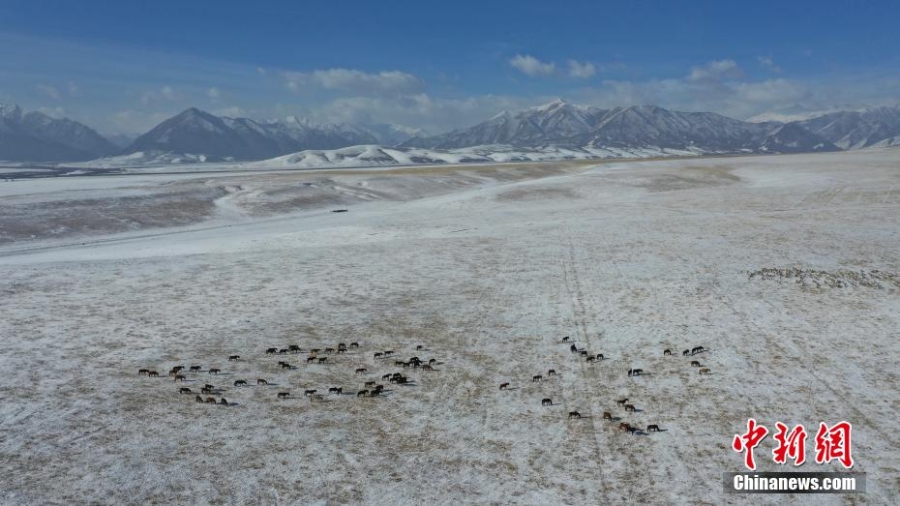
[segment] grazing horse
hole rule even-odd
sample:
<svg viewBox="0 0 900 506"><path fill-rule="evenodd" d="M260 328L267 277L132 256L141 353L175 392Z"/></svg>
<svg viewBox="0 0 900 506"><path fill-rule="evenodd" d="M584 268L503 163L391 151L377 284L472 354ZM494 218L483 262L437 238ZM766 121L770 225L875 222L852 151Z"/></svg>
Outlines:
<svg viewBox="0 0 900 506"><path fill-rule="evenodd" d="M610 412L603 412L602 418L608 420L612 420L612 416Z"/></svg>
<svg viewBox="0 0 900 506"><path fill-rule="evenodd" d="M575 418L581 418L581 416L579 412L575 411L570 411L568 415L569 420L570 419Z"/></svg>
<svg viewBox="0 0 900 506"><path fill-rule="evenodd" d="M139 375L149 375L149 372L151 372L147 369L139 369Z"/></svg>
<svg viewBox="0 0 900 506"><path fill-rule="evenodd" d="M147 372L148 377L159 377L159 373L156 371L155 371L152 370Z"/></svg>
<svg viewBox="0 0 900 506"><path fill-rule="evenodd" d="M172 368L168 373L169 376L171 377L177 375L180 371L180 369L178 368Z"/></svg>
<svg viewBox="0 0 900 506"><path fill-rule="evenodd" d="M699 374L703 375L704 374L708 374L710 373L710 369L708 368L702 368L700 369L699 370Z"/></svg>
<svg viewBox="0 0 900 506"><path fill-rule="evenodd" d="M202 368L202 366L198 365L193 365L189 368L191 372L197 372L201 370Z"/></svg>
<svg viewBox="0 0 900 506"><path fill-rule="evenodd" d="M656 424L651 424L647 426L647 432L658 432L660 429L658 425Z"/></svg>
<svg viewBox="0 0 900 506"><path fill-rule="evenodd" d="M283 362L280 364L282 369L291 369L293 368L292 365L286 362Z"/></svg>
<svg viewBox="0 0 900 506"><path fill-rule="evenodd" d="M357 392L357 397L364 397L368 395L370 391L366 390L362 390Z"/></svg>
<svg viewBox="0 0 900 506"><path fill-rule="evenodd" d="M290 351L287 349L279 349L277 353L283 355L288 353Z"/></svg>
<svg viewBox="0 0 900 506"><path fill-rule="evenodd" d="M693 367L701 367L701 363L700 362L695 360L696 361L691 361L690 365Z"/></svg>
<svg viewBox="0 0 900 506"><path fill-rule="evenodd" d="M549 376L547 377L554 376L557 374L555 370L553 369L549 369L547 375Z"/></svg>
<svg viewBox="0 0 900 506"><path fill-rule="evenodd" d="M416 351L419 351L423 349L423 345L417 345L416 347Z"/></svg>
<svg viewBox="0 0 900 506"><path fill-rule="evenodd" d="M506 390L509 386L510 383L508 382L503 382L505 383L501 383L499 387L500 390Z"/></svg>
<svg viewBox="0 0 900 506"><path fill-rule="evenodd" d="M629 426L627 430L629 432L633 435L636 434L639 429L637 427L633 427Z"/></svg>
<svg viewBox="0 0 900 506"><path fill-rule="evenodd" d="M384 375L380 378L383 380L387 380L391 378L393 374L389 373Z"/></svg>
<svg viewBox="0 0 900 506"><path fill-rule="evenodd" d="M371 391L370 391L368 395L369 397L373 397L377 396L381 394L381 390L376 389Z"/></svg>
<svg viewBox="0 0 900 506"><path fill-rule="evenodd" d="M543 380L543 379L542 375L536 375L532 377L532 382L538 382Z"/></svg>
<svg viewBox="0 0 900 506"><path fill-rule="evenodd" d="M315 362L317 359L317 357L313 356L308 356L306 360L307 363Z"/></svg>
<svg viewBox="0 0 900 506"><path fill-rule="evenodd" d="M307 389L309 390L304 390L304 395L308 396L311 395L315 394L317 391L316 389Z"/></svg>
<svg viewBox="0 0 900 506"><path fill-rule="evenodd" d="M369 387L373 387L376 383L375 381L367 381L364 383L364 387L369 388Z"/></svg>
<svg viewBox="0 0 900 506"><path fill-rule="evenodd" d="M204 388L211 390L214 390L215 388L215 386L210 384L206 384L205 383Z"/></svg>
<svg viewBox="0 0 900 506"><path fill-rule="evenodd" d="M592 356L587 356L586 359L587 362L594 362L596 360L595 356L594 356L590 355Z"/></svg>
<svg viewBox="0 0 900 506"><path fill-rule="evenodd" d="M186 387L183 387L179 389L179 393L182 394L190 394L192 393L191 389Z"/></svg>
<svg viewBox="0 0 900 506"><path fill-rule="evenodd" d="M257 381L257 385L268 385L268 384L267 380L260 378L258 378Z"/></svg>
<svg viewBox="0 0 900 506"><path fill-rule="evenodd" d="M186 379L184 375L181 375L179 374L174 376L174 381L176 382L181 381L182 383Z"/></svg>
<svg viewBox="0 0 900 506"><path fill-rule="evenodd" d="M422 371L432 371L434 370L432 366L430 365L423 365L422 367Z"/></svg>
<svg viewBox="0 0 900 506"><path fill-rule="evenodd" d="M342 387L330 387L329 389L329 393L341 394L342 392Z"/></svg>
<svg viewBox="0 0 900 506"><path fill-rule="evenodd" d="M383 354L385 357L393 355L394 351L392 350L385 350L383 353Z"/></svg>
<svg viewBox="0 0 900 506"><path fill-rule="evenodd" d="M697 346L691 349L691 353L692 355L698 353L700 353L705 351L705 348L702 346Z"/></svg>
<svg viewBox="0 0 900 506"><path fill-rule="evenodd" d="M232 355L228 357L228 361L236 361L240 359L240 356L238 355Z"/></svg>
<svg viewBox="0 0 900 506"><path fill-rule="evenodd" d="M351 342L349 346L351 348L358 348L359 346L360 345L356 342Z"/></svg>
<svg viewBox="0 0 900 506"><path fill-rule="evenodd" d="M630 424L623 422L621 423L620 423L618 428L619 428L620 431L629 431L631 428Z"/></svg>
<svg viewBox="0 0 900 506"><path fill-rule="evenodd" d="M216 401L214 397L207 397L205 401L205 403L210 404L216 404Z"/></svg>
<svg viewBox="0 0 900 506"><path fill-rule="evenodd" d="M382 357L383 355L383 353L381 352L375 352L374 354L374 358L377 359Z"/></svg>
<svg viewBox="0 0 900 506"><path fill-rule="evenodd" d="M330 354L335 352L335 349L333 348L325 348L324 352L327 354Z"/></svg>
<svg viewBox="0 0 900 506"><path fill-rule="evenodd" d="M584 356L588 356L588 354L587 350L581 350L579 351L580 355Z"/></svg>
<svg viewBox="0 0 900 506"><path fill-rule="evenodd" d="M401 360L395 360L394 364L398 366L402 366L406 364L407 363Z"/></svg>
<svg viewBox="0 0 900 506"><path fill-rule="evenodd" d="M630 404L625 404L624 407L625 411L628 412L634 412L636 411L636 407L634 405Z"/></svg>
<svg viewBox="0 0 900 506"><path fill-rule="evenodd" d="M213 374L218 375L220 371L220 369L216 368L211 368L210 370L209 368L208 374L212 375Z"/></svg>
<svg viewBox="0 0 900 506"><path fill-rule="evenodd" d="M234 382L234 386L236 387L243 386L247 386L247 382L244 380L237 380Z"/></svg>
<svg viewBox="0 0 900 506"><path fill-rule="evenodd" d="M565 343L569 341L570 337L571 336L566 336L562 338L562 342Z"/></svg>
<svg viewBox="0 0 900 506"><path fill-rule="evenodd" d="M318 358L318 363L321 364L326 363L327 359L327 357L321 357L323 358Z"/></svg>
<svg viewBox="0 0 900 506"><path fill-rule="evenodd" d="M575 344L574 343L570 346L570 350L573 354L574 353L578 352L578 350Z"/></svg>
<svg viewBox="0 0 900 506"><path fill-rule="evenodd" d="M277 394L277 398L279 399L286 398L290 397L290 392L278 392Z"/></svg>
<svg viewBox="0 0 900 506"><path fill-rule="evenodd" d="M228 406L229 405L227 400L225 398L221 398L219 404L224 406Z"/></svg>
<svg viewBox="0 0 900 506"><path fill-rule="evenodd" d="M665 349L664 352L664 356L668 356L672 355L672 353L671 349Z"/></svg>
<svg viewBox="0 0 900 506"><path fill-rule="evenodd" d="M267 348L265 352L267 354L275 354L278 352L278 348L274 347L270 347L272 348Z"/></svg>
<svg viewBox="0 0 900 506"><path fill-rule="evenodd" d="M291 352L295 353L299 353L301 350L299 346L297 345L289 345L288 350Z"/></svg>
<svg viewBox="0 0 900 506"><path fill-rule="evenodd" d="M634 369L629 369L628 371L628 375L629 377L634 376L638 376L642 375L643 371L644 370L636 368Z"/></svg>
<svg viewBox="0 0 900 506"><path fill-rule="evenodd" d="M347 347L345 343L341 342L342 343L338 343L338 350L345 349Z"/></svg>
<svg viewBox="0 0 900 506"><path fill-rule="evenodd" d="M408 379L406 377L402 376L399 377L395 379L397 380L395 382L398 384L406 384L408 383ZM392 381L394 381L394 378L392 378Z"/></svg>
<svg viewBox="0 0 900 506"><path fill-rule="evenodd" d="M683 356L687 356L690 355L690 350L686 349L685 349L682 354Z"/></svg>
<svg viewBox="0 0 900 506"><path fill-rule="evenodd" d="M552 399L548 398L544 398L541 402L542 406L552 405Z"/></svg>
<svg viewBox="0 0 900 506"><path fill-rule="evenodd" d="M374 390L377 391L383 391L384 387L384 385L378 384L377 386L376 384Z"/></svg>
<svg viewBox="0 0 900 506"><path fill-rule="evenodd" d="M617 405L624 405L627 403L628 399L629 398L624 398L622 399L616 400Z"/></svg>
<svg viewBox="0 0 900 506"><path fill-rule="evenodd" d="M204 387L200 389L201 394L211 394L213 393L213 389Z"/></svg>
<svg viewBox="0 0 900 506"><path fill-rule="evenodd" d="M438 361L434 358L430 358L428 362L429 365L435 364Z"/></svg>
<svg viewBox="0 0 900 506"><path fill-rule="evenodd" d="M204 401L202 397L198 395L195 398L195 402L199 403L203 403Z"/></svg>
<svg viewBox="0 0 900 506"><path fill-rule="evenodd" d="M365 368L358 368L355 370L355 374L362 374L367 372L367 369Z"/></svg>

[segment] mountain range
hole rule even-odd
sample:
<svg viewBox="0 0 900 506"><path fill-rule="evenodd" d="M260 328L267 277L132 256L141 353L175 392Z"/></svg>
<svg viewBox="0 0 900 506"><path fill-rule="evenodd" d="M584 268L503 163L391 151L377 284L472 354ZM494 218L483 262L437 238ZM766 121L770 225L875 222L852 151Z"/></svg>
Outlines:
<svg viewBox="0 0 900 506"><path fill-rule="evenodd" d="M393 146L397 149L448 151L494 145L501 151L531 152L626 153L675 152L701 154L724 153L782 153L828 151L900 145L900 106L836 112L794 122L747 122L708 112L678 112L651 105L613 108L582 107L558 99L543 105L515 112L504 112L473 126L433 136L421 131L397 125L319 124L297 117L275 120L221 117L192 107L166 120L124 147L125 139L107 140L89 127L68 119L55 119L38 112L23 113L18 106L0 106L0 161L77 161L117 155L131 155L133 159L164 155L166 159L231 160L264 160L297 153L334 151L353 146Z"/></svg>

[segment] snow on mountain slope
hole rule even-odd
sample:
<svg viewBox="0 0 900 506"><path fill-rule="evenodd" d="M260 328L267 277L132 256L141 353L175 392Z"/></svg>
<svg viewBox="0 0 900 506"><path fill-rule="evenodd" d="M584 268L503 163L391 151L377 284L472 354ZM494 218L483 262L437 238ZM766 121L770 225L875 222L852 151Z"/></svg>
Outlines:
<svg viewBox="0 0 900 506"><path fill-rule="evenodd" d="M30 161L37 162L71 160L86 160L114 153L118 150L114 145L95 131L80 123L66 118L57 119L35 111L25 113L18 105L0 105L0 160L15 161Z"/></svg>
<svg viewBox="0 0 900 506"><path fill-rule="evenodd" d="M833 113L802 121L796 122L801 126L833 143L842 149L859 149L868 147L897 145L900 141L900 106L867 109L860 111L846 111Z"/></svg>

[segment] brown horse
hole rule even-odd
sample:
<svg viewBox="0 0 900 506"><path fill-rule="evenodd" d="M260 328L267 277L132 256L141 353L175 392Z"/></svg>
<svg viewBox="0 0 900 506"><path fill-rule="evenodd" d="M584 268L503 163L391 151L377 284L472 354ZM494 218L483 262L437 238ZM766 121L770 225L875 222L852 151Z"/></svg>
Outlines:
<svg viewBox="0 0 900 506"><path fill-rule="evenodd" d="M612 416L610 412L603 412L602 418L606 420L612 420Z"/></svg>
<svg viewBox="0 0 900 506"><path fill-rule="evenodd" d="M704 374L708 374L710 373L710 369L708 368L702 368L699 370L699 374L704 375Z"/></svg>
<svg viewBox="0 0 900 506"><path fill-rule="evenodd" d="M505 383L501 383L499 387L500 390L505 390L509 387L509 383L507 382L503 382Z"/></svg>
<svg viewBox="0 0 900 506"><path fill-rule="evenodd" d="M664 352L664 356L668 356L673 354L672 353L671 349L665 349Z"/></svg>
<svg viewBox="0 0 900 506"><path fill-rule="evenodd" d="M369 387L373 387L376 383L375 381L367 381L364 383L364 387L369 388Z"/></svg>
<svg viewBox="0 0 900 506"><path fill-rule="evenodd" d="M190 394L192 393L191 389L186 387L183 387L179 389L179 393L182 394Z"/></svg>
<svg viewBox="0 0 900 506"><path fill-rule="evenodd" d="M656 424L652 424L647 426L647 432L658 432L660 429L658 425Z"/></svg>
<svg viewBox="0 0 900 506"><path fill-rule="evenodd" d="M381 352L375 352L374 354L374 358L377 359L382 357L383 355L383 353Z"/></svg>
<svg viewBox="0 0 900 506"><path fill-rule="evenodd" d="M390 356L394 354L394 351L392 350L385 350L383 353L384 356L386 357Z"/></svg>
<svg viewBox="0 0 900 506"><path fill-rule="evenodd" d="M185 381L186 377L183 375L178 374L174 376L174 381L176 382L181 381L181 382Z"/></svg>
<svg viewBox="0 0 900 506"><path fill-rule="evenodd" d="M423 365L422 367L422 371L432 371L434 370L432 366L430 365Z"/></svg>
<svg viewBox="0 0 900 506"><path fill-rule="evenodd" d="M226 399L225 398L221 398L219 404L224 406L228 406L229 405Z"/></svg>
<svg viewBox="0 0 900 506"><path fill-rule="evenodd" d="M620 423L618 427L620 431L629 431L631 428L630 424L623 422L621 423Z"/></svg>
<svg viewBox="0 0 900 506"><path fill-rule="evenodd" d="M204 387L200 389L201 394L211 394L213 393L213 389Z"/></svg>
<svg viewBox="0 0 900 506"><path fill-rule="evenodd" d="M203 403L204 401L202 397L198 395L195 397L195 401L198 403Z"/></svg>
<svg viewBox="0 0 900 506"><path fill-rule="evenodd" d="M247 386L247 381L245 380L237 380L234 382L234 386L237 387L243 386Z"/></svg>
<svg viewBox="0 0 900 506"><path fill-rule="evenodd" d="M275 354L278 352L278 348L276 347L270 347L272 348L267 348L265 352L267 354Z"/></svg>
<svg viewBox="0 0 900 506"><path fill-rule="evenodd" d="M701 367L701 363L700 362L695 360L696 361L691 361L690 365L693 367Z"/></svg>
<svg viewBox="0 0 900 506"><path fill-rule="evenodd" d="M625 411L628 412L634 412L636 411L636 407L634 405L630 404L625 404L624 407Z"/></svg>
<svg viewBox="0 0 900 506"><path fill-rule="evenodd" d="M150 370L152 371L148 371L148 377L159 377L159 373L156 371Z"/></svg>
<svg viewBox="0 0 900 506"><path fill-rule="evenodd" d="M216 404L216 401L214 397L207 397L205 401L205 403L210 404Z"/></svg>
<svg viewBox="0 0 900 506"><path fill-rule="evenodd" d="M365 390L358 391L357 396L358 397L364 397L368 395L370 391L366 390Z"/></svg>
<svg viewBox="0 0 900 506"><path fill-rule="evenodd" d="M575 418L581 418L581 416L579 412L575 411L570 411L568 415L569 420L570 419Z"/></svg>
<svg viewBox="0 0 900 506"><path fill-rule="evenodd" d="M260 378L258 379L257 380L257 385L268 385L268 384L267 380Z"/></svg>
<svg viewBox="0 0 900 506"><path fill-rule="evenodd" d="M587 356L586 359L587 362L594 362L596 360L595 356Z"/></svg>
<svg viewBox="0 0 900 506"><path fill-rule="evenodd" d="M315 394L317 391L316 389L307 389L309 390L304 390L304 395L308 396L311 395Z"/></svg>
<svg viewBox="0 0 900 506"><path fill-rule="evenodd" d="M212 375L213 374L218 375L220 371L220 369L216 368L211 368L210 370L209 368L208 374Z"/></svg>
<svg viewBox="0 0 900 506"><path fill-rule="evenodd" d="M327 354L330 354L335 352L335 349L333 348L325 348L324 352Z"/></svg>
<svg viewBox="0 0 900 506"><path fill-rule="evenodd" d="M625 405L629 399L628 398L624 398L622 399L616 400L616 404L619 405Z"/></svg>
<svg viewBox="0 0 900 506"><path fill-rule="evenodd" d="M317 357L313 356L308 356L306 360L307 363L315 362L317 359Z"/></svg>
<svg viewBox="0 0 900 506"><path fill-rule="evenodd" d="M358 368L355 370L355 374L362 374L367 372L367 369L365 368Z"/></svg>
<svg viewBox="0 0 900 506"><path fill-rule="evenodd" d="M277 394L277 398L280 399L286 398L290 397L290 392L278 392Z"/></svg>
<svg viewBox="0 0 900 506"><path fill-rule="evenodd" d="M203 366L197 365L193 365L190 367L190 371L193 372L197 372L201 371L202 367Z"/></svg>
<svg viewBox="0 0 900 506"><path fill-rule="evenodd" d="M545 398L541 400L542 406L552 405L552 399L548 398Z"/></svg>
<svg viewBox="0 0 900 506"><path fill-rule="evenodd" d="M384 375L380 378L383 380L388 380L393 376L391 375L393 374L389 373Z"/></svg>
<svg viewBox="0 0 900 506"><path fill-rule="evenodd" d="M327 359L327 357L321 357L323 358L318 358L318 363L321 364L322 364L326 363Z"/></svg>
<svg viewBox="0 0 900 506"><path fill-rule="evenodd" d="M423 349L423 345L417 345L416 347L416 351L419 351Z"/></svg>

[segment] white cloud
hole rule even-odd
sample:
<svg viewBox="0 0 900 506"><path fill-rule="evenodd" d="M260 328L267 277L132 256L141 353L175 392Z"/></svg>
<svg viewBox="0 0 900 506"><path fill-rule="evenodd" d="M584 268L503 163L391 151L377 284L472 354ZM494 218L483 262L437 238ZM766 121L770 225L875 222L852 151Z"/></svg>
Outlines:
<svg viewBox="0 0 900 506"><path fill-rule="evenodd" d="M40 107L36 110L48 116L55 118L61 118L65 117L66 113L66 109L56 106L58 107Z"/></svg>
<svg viewBox="0 0 900 506"><path fill-rule="evenodd" d="M54 100L58 100L61 98L61 94L57 88L51 85L41 84L37 84L36 89L40 92L46 95L50 98Z"/></svg>
<svg viewBox="0 0 900 506"><path fill-rule="evenodd" d="M207 90L207 97L214 102L218 100L220 96L220 92L217 87L212 87Z"/></svg>
<svg viewBox="0 0 900 506"><path fill-rule="evenodd" d="M731 59L713 61L701 66L694 66L688 78L691 81L716 81L730 79L740 79L744 75L742 69Z"/></svg>
<svg viewBox="0 0 900 506"><path fill-rule="evenodd" d="M230 117L234 118L239 117L246 117L247 115L246 111L242 108L237 106L231 106L229 107L221 108L211 111L214 115Z"/></svg>
<svg viewBox="0 0 900 506"><path fill-rule="evenodd" d="M770 57L759 56L757 59L760 65L764 68L774 73L780 73L782 69L774 63L774 60Z"/></svg>
<svg viewBox="0 0 900 506"><path fill-rule="evenodd" d="M569 70L569 75L570 77L586 79L592 77L596 72L596 68L594 64L590 62L580 63L575 60L568 60Z"/></svg>
<svg viewBox="0 0 900 506"><path fill-rule="evenodd" d="M395 70L370 73L357 70L340 68L317 70L310 72L284 72L283 76L287 81L286 86L292 91L298 92L309 89L320 89L350 92L365 95L384 95L418 93L424 90L424 82L415 76L407 73Z"/></svg>
<svg viewBox="0 0 900 506"><path fill-rule="evenodd" d="M166 85L157 90L149 90L142 93L140 100L142 104L147 105L170 101L168 102L182 100L183 95L170 86Z"/></svg>
<svg viewBox="0 0 900 506"><path fill-rule="evenodd" d="M542 62L530 55L517 55L508 61L510 65L526 75L534 76L552 75L555 71L555 64Z"/></svg>

